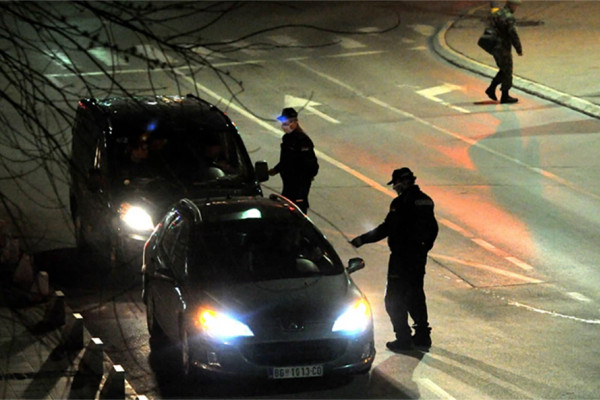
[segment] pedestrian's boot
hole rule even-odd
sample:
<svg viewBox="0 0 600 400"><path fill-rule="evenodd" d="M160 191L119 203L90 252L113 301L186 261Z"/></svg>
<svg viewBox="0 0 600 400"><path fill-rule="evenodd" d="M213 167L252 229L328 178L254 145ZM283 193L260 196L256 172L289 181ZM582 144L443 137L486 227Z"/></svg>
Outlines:
<svg viewBox="0 0 600 400"><path fill-rule="evenodd" d="M498 100L496 94L495 95L496 85L492 84L490 84L490 85L485 91L486 95L492 100L496 101Z"/></svg>
<svg viewBox="0 0 600 400"><path fill-rule="evenodd" d="M415 327L415 333L412 337L412 341L415 347L423 349L429 349L432 344L431 335L430 337L431 327Z"/></svg>
<svg viewBox="0 0 600 400"><path fill-rule="evenodd" d="M508 92L509 91L503 91L502 94L500 102L506 104L514 103L518 102L518 98L511 97Z"/></svg>

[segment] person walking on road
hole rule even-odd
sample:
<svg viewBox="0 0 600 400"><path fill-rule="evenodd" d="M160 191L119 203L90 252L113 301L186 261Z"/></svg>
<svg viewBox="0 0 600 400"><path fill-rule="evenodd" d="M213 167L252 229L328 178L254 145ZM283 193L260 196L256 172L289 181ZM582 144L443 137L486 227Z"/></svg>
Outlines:
<svg viewBox="0 0 600 400"><path fill-rule="evenodd" d="M292 201L306 214L309 207L308 197L311 185L319 170L319 166L314 149L314 145L311 139L303 130L299 124L297 111L293 108L284 108L281 115L277 119L281 122L281 126L284 133L282 139L280 157L279 163L269 170L269 175L275 175L280 173L283 185L282 195Z"/></svg>
<svg viewBox="0 0 600 400"><path fill-rule="evenodd" d="M398 195L392 202L388 213L384 221L374 229L351 240L350 243L357 248L366 243L373 243L387 237L390 254L388 266L387 284L385 296L385 308L391 320L396 339L386 344L389 349L395 352L411 350L414 346L424 348L432 347L424 287L425 269L428 251L432 248L439 229L434 213L434 201L415 184L416 178L410 168L404 167L393 171L392 178L388 185L392 184ZM409 314L413 321L414 336L408 323Z"/></svg>
<svg viewBox="0 0 600 400"><path fill-rule="evenodd" d="M522 47L519 36L517 32L514 14L522 0L507 0L505 6L502 8L493 7L489 19L489 26L496 30L498 38L498 43L493 50L492 54L499 69L498 73L494 77L485 92L490 99L497 101L496 88L501 83L501 103L516 103L518 99L510 96L508 91L512 88L513 72L512 48L513 46L519 56L523 55Z"/></svg>

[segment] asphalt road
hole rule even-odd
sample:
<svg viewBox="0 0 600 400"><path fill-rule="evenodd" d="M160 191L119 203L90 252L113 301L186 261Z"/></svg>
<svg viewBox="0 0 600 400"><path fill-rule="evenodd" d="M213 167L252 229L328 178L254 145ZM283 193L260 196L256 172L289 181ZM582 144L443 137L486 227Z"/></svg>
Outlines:
<svg viewBox="0 0 600 400"><path fill-rule="evenodd" d="M217 24L207 32L208 37L230 38L274 21L327 26L331 32L319 32L301 27L268 32L256 39L264 46L244 47L226 56L215 54L213 62L244 83L244 91L236 94L242 108L211 70L197 69L194 82L186 68L177 70L176 81L183 93L197 90L200 95L226 111L237 124L253 159L277 162L281 130L273 120L284 105L301 108L300 121L315 143L322 168L312 188L310 217L325 232L344 260L359 254L368 266L352 276L374 305L377 355L371 375L338 381L287 382L274 385L216 385L209 388L182 387L174 383L149 352L144 315L135 270L107 276L90 273L77 274L83 261L68 245L70 233L63 220L47 215L49 226L60 226L63 246L44 255L75 310L82 310L88 329L102 338L112 359L125 367L128 379L138 392L152 398L189 397L361 398L595 398L598 392L598 338L600 303L597 241L598 237L600 188L596 181L599 121L517 91L518 105L495 105L484 99L482 78L447 64L430 51L430 37L465 4L460 2L368 3L285 3L276 5L257 2L224 24ZM434 199L442 231L429 257L426 285L434 345L430 352L399 355L387 351L384 343L394 337L383 304L388 250L384 241L354 250L346 241L382 222L393 194L385 185L393 168L408 166L416 173L418 185ZM133 64L124 66L119 76L129 86L138 84L141 91L147 91L148 72ZM155 89L171 93L178 90L174 79L159 69L150 74ZM68 72L55 70L52 77L65 84L72 82ZM395 24L395 15L402 17L399 28L383 34L373 33ZM282 188L277 176L264 185L267 192ZM361 35L344 35L333 31L359 30Z"/></svg>

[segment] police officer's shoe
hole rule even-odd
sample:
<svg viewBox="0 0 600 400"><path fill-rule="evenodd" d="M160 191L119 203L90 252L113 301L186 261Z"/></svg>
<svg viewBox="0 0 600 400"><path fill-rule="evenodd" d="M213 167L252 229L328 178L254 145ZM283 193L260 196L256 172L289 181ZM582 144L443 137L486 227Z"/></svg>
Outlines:
<svg viewBox="0 0 600 400"><path fill-rule="evenodd" d="M432 346L432 341L429 332L420 332L418 331L412 336L412 340L415 347L424 349L428 349Z"/></svg>
<svg viewBox="0 0 600 400"><path fill-rule="evenodd" d="M504 104L509 103L507 104L519 102L518 101L518 99L510 96L508 93L503 93L503 94L501 97L501 98L500 102Z"/></svg>
<svg viewBox="0 0 600 400"><path fill-rule="evenodd" d="M397 353L402 352L410 351L414 349L413 341L411 339L401 340L396 339L396 340L389 342L386 343L386 347L390 350Z"/></svg>
<svg viewBox="0 0 600 400"><path fill-rule="evenodd" d="M495 92L496 87L489 86L485 91L486 95L491 99L495 101L497 101L498 100L496 95Z"/></svg>

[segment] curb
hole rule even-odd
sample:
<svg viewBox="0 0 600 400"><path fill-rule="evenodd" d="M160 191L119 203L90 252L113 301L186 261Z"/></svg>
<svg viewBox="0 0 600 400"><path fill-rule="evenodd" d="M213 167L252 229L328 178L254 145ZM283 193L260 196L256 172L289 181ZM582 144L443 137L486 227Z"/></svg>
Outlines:
<svg viewBox="0 0 600 400"><path fill-rule="evenodd" d="M600 106L585 100L518 76L519 75L513 75L513 86L525 92L567 107L595 118L600 118ZM442 58L454 65L489 78L495 76L497 69L482 63L471 58L457 50L450 47L446 41L446 34L460 18L456 20L447 22L433 37L433 49ZM477 7L469 11L468 15L473 13L481 7Z"/></svg>

